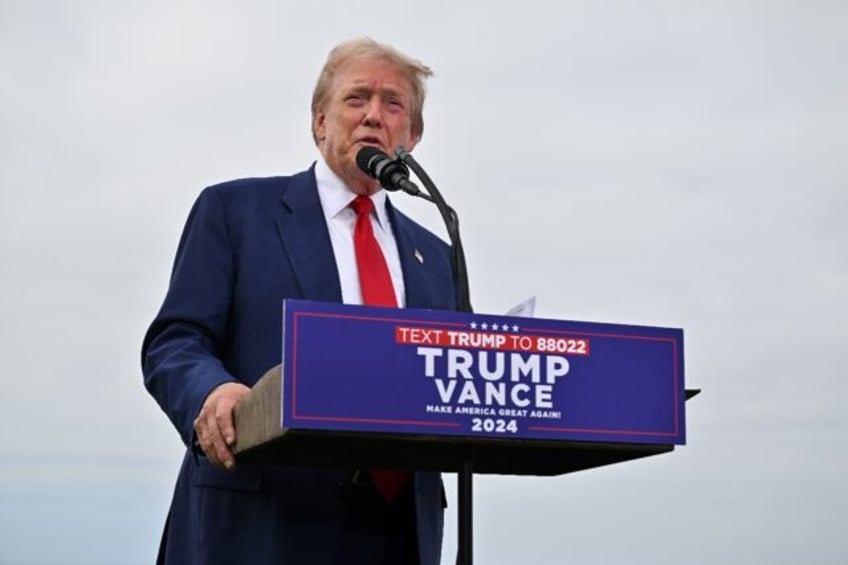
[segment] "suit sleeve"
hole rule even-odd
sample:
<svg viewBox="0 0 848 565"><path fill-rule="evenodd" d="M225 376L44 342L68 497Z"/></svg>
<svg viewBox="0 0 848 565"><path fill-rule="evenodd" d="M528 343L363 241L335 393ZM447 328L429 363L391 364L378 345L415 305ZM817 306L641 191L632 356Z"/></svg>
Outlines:
<svg viewBox="0 0 848 565"><path fill-rule="evenodd" d="M194 436L193 422L211 390L224 383L238 381L227 370L222 359L225 351L234 277L233 252L221 194L212 187L203 191L191 210L179 244L166 297L160 310L147 332L142 347L142 364L145 386L177 429L185 445L192 446Z"/></svg>

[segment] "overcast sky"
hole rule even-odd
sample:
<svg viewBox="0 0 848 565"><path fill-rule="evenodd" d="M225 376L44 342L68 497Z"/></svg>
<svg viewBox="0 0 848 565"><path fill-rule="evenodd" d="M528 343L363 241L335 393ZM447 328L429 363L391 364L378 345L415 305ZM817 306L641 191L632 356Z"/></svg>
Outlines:
<svg viewBox="0 0 848 565"><path fill-rule="evenodd" d="M442 2L267 1L263 2L0 1L0 420L4 434L0 460L0 564L143 564L154 558L182 451L177 434L141 385L140 342L163 297L177 239L191 204L203 186L231 178L293 173L308 167L317 154L309 135L311 89L328 51L336 43L365 33L396 46L434 68L425 110L425 136L415 154L461 217L475 309L499 314L527 296L538 295L537 316L684 328L687 386L705 390L687 405L689 444L665 455L556 478L479 477L476 481L475 557L478 564L606 564L847 563L848 472L848 220L848 3L839 1ZM395 203L441 235L441 220L429 205L394 196ZM453 563L455 547L455 482L451 474L443 564Z"/></svg>

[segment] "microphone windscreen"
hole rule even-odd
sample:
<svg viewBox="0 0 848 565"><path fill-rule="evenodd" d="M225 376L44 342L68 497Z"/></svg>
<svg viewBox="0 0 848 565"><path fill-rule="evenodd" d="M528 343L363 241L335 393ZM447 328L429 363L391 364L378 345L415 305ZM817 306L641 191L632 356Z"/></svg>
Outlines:
<svg viewBox="0 0 848 565"><path fill-rule="evenodd" d="M364 146L357 152L356 161L358 167L364 172L373 178L377 178L376 164L378 163L383 159L390 161L391 159L383 152L379 148L372 146Z"/></svg>

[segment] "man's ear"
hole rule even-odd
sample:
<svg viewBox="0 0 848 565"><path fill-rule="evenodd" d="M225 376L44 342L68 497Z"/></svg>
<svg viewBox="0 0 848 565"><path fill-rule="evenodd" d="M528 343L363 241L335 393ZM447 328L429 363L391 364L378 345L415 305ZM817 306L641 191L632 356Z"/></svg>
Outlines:
<svg viewBox="0 0 848 565"><path fill-rule="evenodd" d="M326 131L325 124L326 114L322 111L319 110L313 113L313 131L315 135L316 141L320 144L326 136Z"/></svg>

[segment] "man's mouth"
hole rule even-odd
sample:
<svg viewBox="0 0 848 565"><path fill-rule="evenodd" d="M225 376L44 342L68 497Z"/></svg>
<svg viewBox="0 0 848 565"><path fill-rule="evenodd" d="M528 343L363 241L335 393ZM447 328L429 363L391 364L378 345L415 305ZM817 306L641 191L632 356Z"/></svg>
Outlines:
<svg viewBox="0 0 848 565"><path fill-rule="evenodd" d="M367 137L360 138L357 142L363 145L368 145L375 146L383 150L383 147L380 139L376 137L366 136Z"/></svg>

